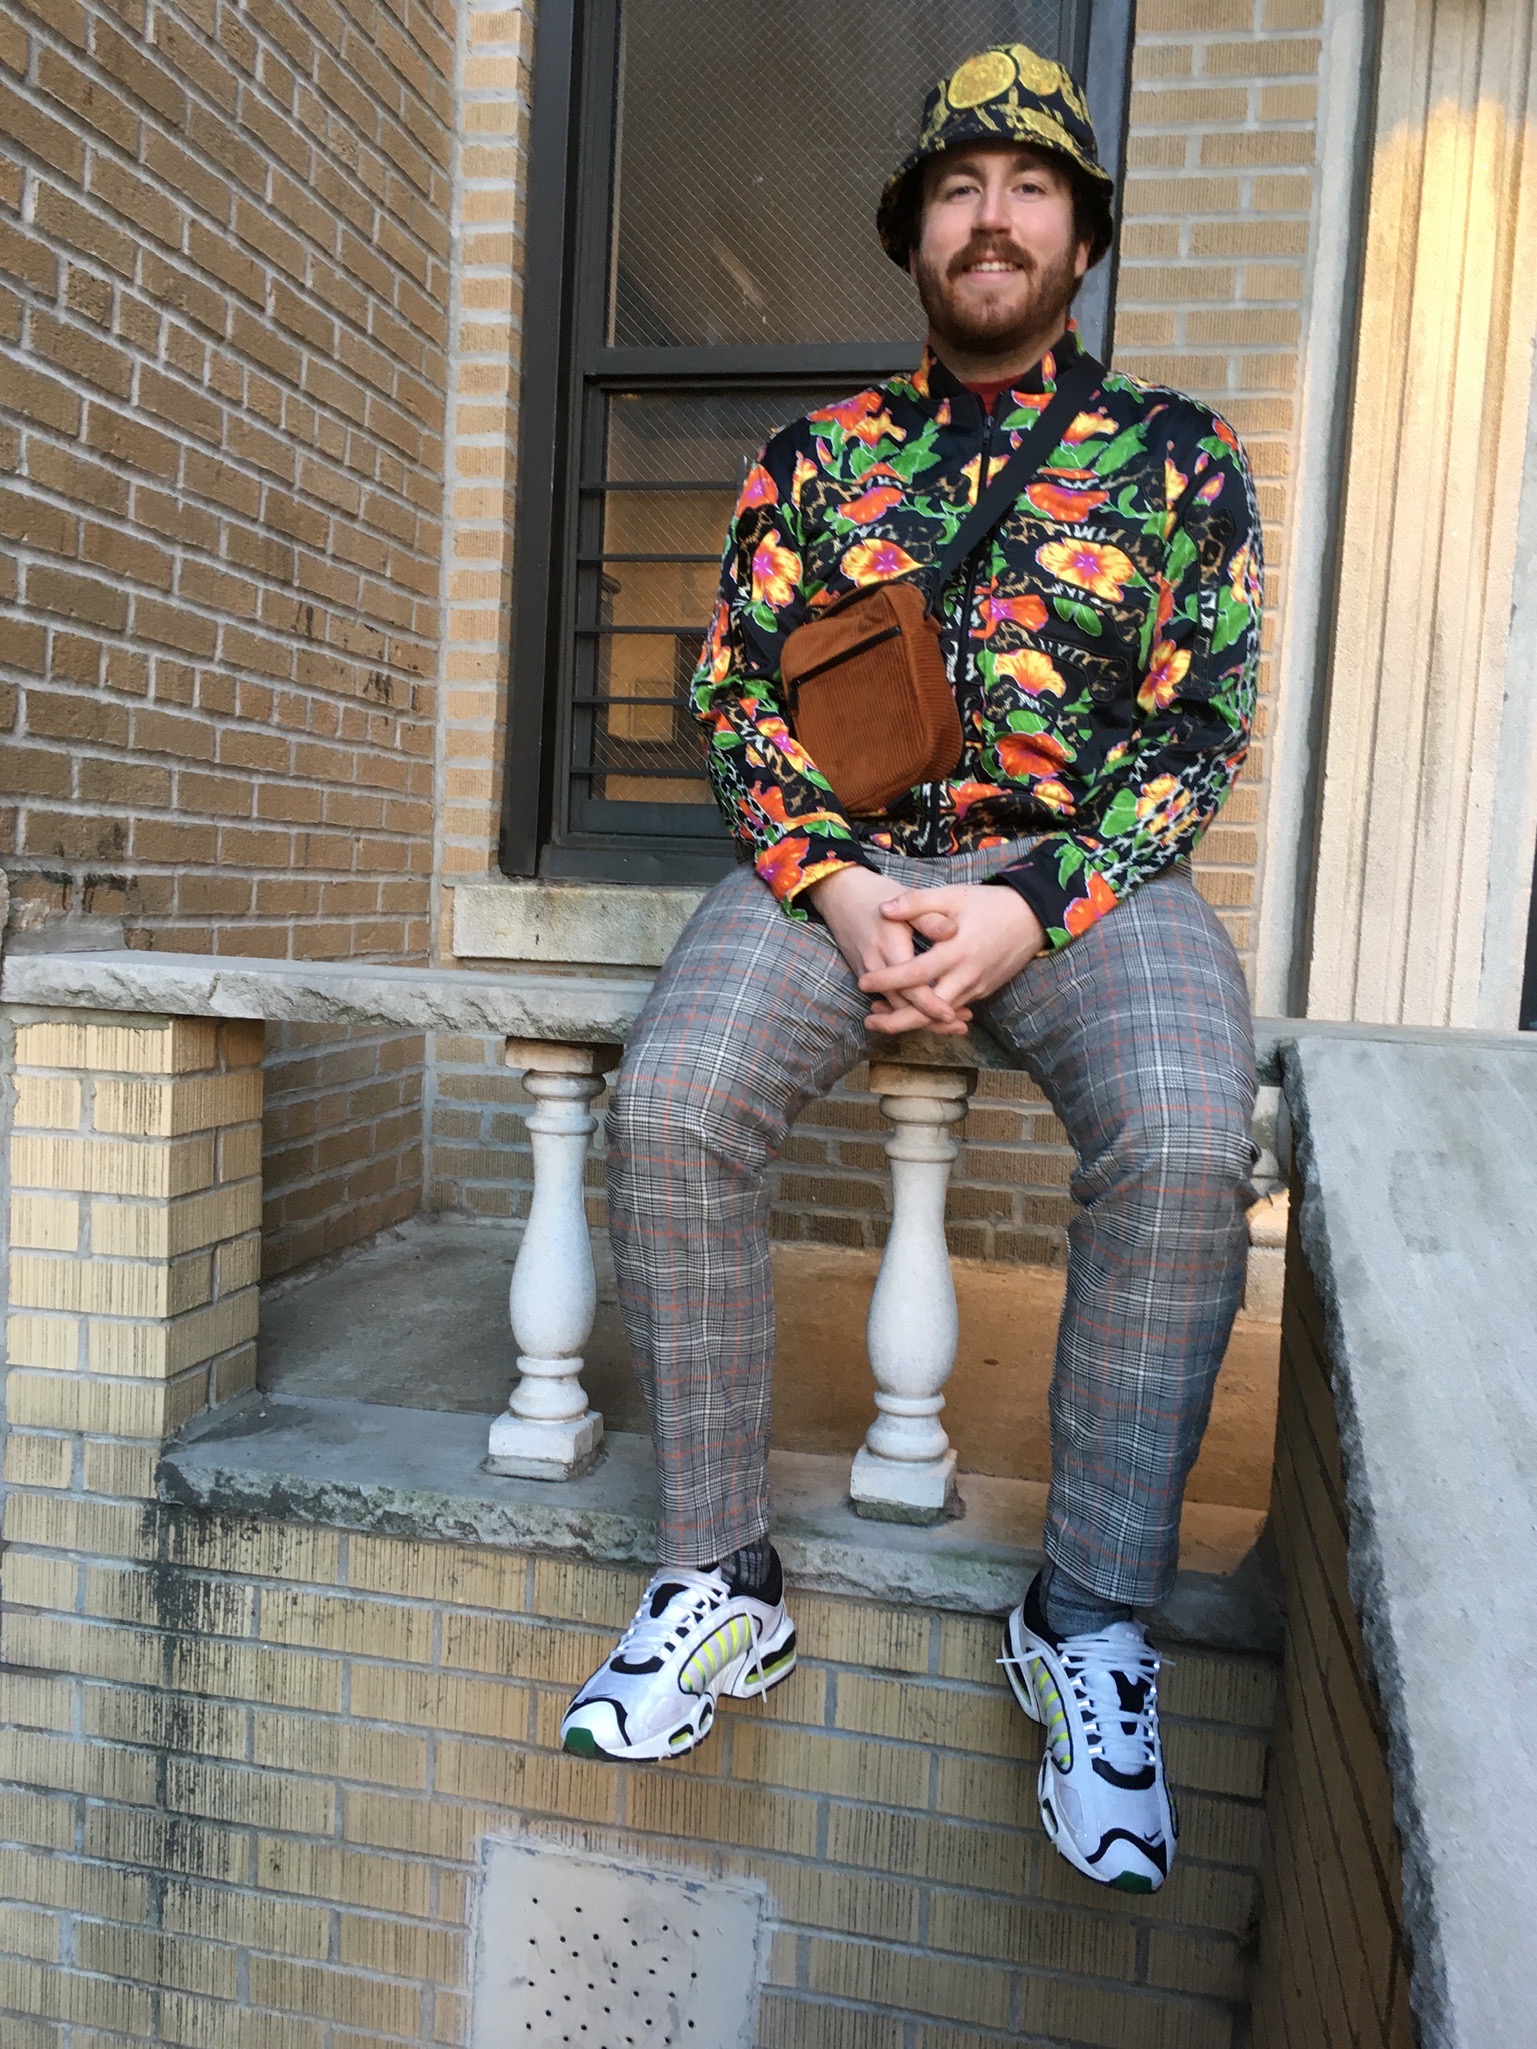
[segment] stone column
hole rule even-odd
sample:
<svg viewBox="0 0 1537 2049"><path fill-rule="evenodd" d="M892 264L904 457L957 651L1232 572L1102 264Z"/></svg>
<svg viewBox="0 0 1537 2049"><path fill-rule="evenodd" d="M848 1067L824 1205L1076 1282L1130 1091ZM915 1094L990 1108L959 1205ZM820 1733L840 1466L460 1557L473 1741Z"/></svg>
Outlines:
<svg viewBox="0 0 1537 2049"><path fill-rule="evenodd" d="M6 1413L12 1430L81 1432L87 1437L161 1441L207 1406L228 1399L255 1384L261 1208L262 1026L256 1023L65 1012L17 1024L16 1100L10 1144L10 1281Z"/></svg>
<svg viewBox="0 0 1537 2049"><path fill-rule="evenodd" d="M954 1476L956 1455L938 1418L958 1345L958 1313L945 1232L945 1200L950 1167L958 1151L949 1128L964 1117L977 1070L872 1061L869 1084L896 1129L885 1145L892 1172L892 1221L868 1318L867 1339L878 1413L852 1466L851 1499L855 1512L871 1518L925 1524L959 1511Z"/></svg>
<svg viewBox="0 0 1537 2049"><path fill-rule="evenodd" d="M492 1422L486 1468L493 1473L548 1480L574 1479L591 1464L603 1437L603 1417L589 1406L580 1376L596 1310L596 1283L585 1200L585 1163L596 1121L589 1108L620 1056L620 1047L508 1039L506 1065L523 1070L525 1084L538 1106L528 1119L534 1158L534 1187L530 1211L511 1282L509 1304L519 1375L506 1411Z"/></svg>

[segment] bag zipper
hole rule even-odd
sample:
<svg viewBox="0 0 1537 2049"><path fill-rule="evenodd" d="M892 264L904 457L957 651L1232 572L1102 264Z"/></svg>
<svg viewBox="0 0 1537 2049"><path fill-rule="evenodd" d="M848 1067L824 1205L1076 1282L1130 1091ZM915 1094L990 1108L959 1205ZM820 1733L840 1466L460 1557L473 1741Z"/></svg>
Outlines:
<svg viewBox="0 0 1537 2049"><path fill-rule="evenodd" d="M978 558L990 535L974 551L968 560L961 618L961 640L957 658L957 675L954 687L959 713L963 689L970 680L972 661L972 639L971 622L978 572ZM928 787L928 821L924 839L924 854L931 858L938 856L941 797L941 784L931 783ZM997 404L987 414L985 437L979 466L978 497L986 490L994 437Z"/></svg>
<svg viewBox="0 0 1537 2049"><path fill-rule="evenodd" d="M802 686L814 678L862 653L901 635L904 627L899 623L884 628L801 672L792 685L792 691L797 695Z"/></svg>

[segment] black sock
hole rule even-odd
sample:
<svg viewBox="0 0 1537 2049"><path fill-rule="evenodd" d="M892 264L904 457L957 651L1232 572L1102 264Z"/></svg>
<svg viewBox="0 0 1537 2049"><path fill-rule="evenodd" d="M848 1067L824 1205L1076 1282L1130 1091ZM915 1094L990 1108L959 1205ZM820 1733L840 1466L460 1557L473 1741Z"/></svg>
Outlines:
<svg viewBox="0 0 1537 2049"><path fill-rule="evenodd" d="M783 1577L779 1559L766 1534L750 1545L742 1547L718 1562L717 1568L727 1580L733 1594L746 1594L772 1605L779 1602L783 1595Z"/></svg>
<svg viewBox="0 0 1537 2049"><path fill-rule="evenodd" d="M1133 1611L1129 1605L1108 1600L1082 1585L1053 1563L1047 1563L1040 1581L1039 1603L1051 1633L1058 1638L1097 1633L1114 1623L1133 1620Z"/></svg>

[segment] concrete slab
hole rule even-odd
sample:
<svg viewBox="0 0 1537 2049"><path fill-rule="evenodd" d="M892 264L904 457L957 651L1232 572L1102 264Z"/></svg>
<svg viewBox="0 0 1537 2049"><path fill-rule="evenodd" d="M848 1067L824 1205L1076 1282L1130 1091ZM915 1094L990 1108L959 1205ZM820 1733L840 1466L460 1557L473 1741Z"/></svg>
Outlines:
<svg viewBox="0 0 1537 2049"><path fill-rule="evenodd" d="M421 1218L317 1274L284 1281L263 1294L260 1347L261 1384L274 1395L352 1399L488 1415L504 1405L515 1371L506 1295L519 1238L510 1226ZM943 1416L962 1471L1045 1483L1050 1473L1046 1399L1065 1282L1059 1270L958 1261L954 1264L961 1342ZM880 1255L842 1248L783 1245L773 1250L779 1329L771 1437L777 1448L852 1458L875 1412L863 1331ZM1280 1329L1272 1322L1239 1318L1220 1377L1208 1433L1188 1490L1193 1501L1248 1510L1269 1505ZM610 1429L644 1432L647 1424L619 1313L607 1234L593 1237L599 1301L583 1384Z"/></svg>
<svg viewBox="0 0 1537 2049"><path fill-rule="evenodd" d="M488 1475L483 1469L488 1417L350 1401L282 1399L256 1393L203 1420L161 1459L161 1498L200 1507L437 1540L578 1555L650 1568L656 1552L656 1495L650 1438L611 1432L595 1469L578 1482L551 1483ZM770 1460L777 1543L793 1583L805 1589L982 1614L1003 1613L1018 1600L1039 1561L1046 1488L1036 1483L967 1476L959 1483L965 1516L927 1529L861 1520L849 1507L847 1459L774 1451ZM1262 1514L1192 1503L1185 1515L1180 1583L1157 1622L1164 1638L1275 1654L1280 1639L1274 1579L1260 1545Z"/></svg>
<svg viewBox="0 0 1537 2049"><path fill-rule="evenodd" d="M1537 1929L1525 1869L1525 1849L1537 1826L1537 1305L1537 1034L1513 1049L1443 1032L1431 1044L1306 1042L1287 1055L1286 1080L1301 1186L1299 1233L1325 1313L1350 1511L1350 1580L1384 1713L1404 1865L1404 1916L1413 1956L1414 2005L1423 2049L1476 2049L1537 2042Z"/></svg>

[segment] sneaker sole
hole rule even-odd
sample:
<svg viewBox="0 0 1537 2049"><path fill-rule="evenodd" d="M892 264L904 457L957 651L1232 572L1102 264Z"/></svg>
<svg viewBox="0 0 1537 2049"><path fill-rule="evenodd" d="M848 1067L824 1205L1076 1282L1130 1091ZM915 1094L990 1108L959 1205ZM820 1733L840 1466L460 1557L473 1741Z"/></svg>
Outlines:
<svg viewBox="0 0 1537 2049"><path fill-rule="evenodd" d="M788 1615L760 1654L745 1656L723 1670L718 1686L702 1695L695 1715L662 1736L618 1749L603 1748L588 1728L579 1724L563 1733L562 1747L568 1754L607 1762L658 1762L686 1756L709 1734L715 1719L715 1694L746 1699L762 1697L791 1674L797 1662L796 1631Z"/></svg>

